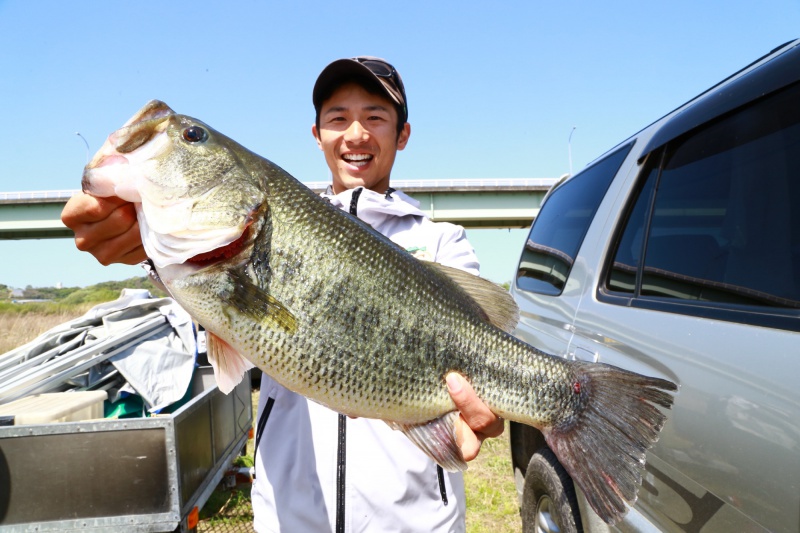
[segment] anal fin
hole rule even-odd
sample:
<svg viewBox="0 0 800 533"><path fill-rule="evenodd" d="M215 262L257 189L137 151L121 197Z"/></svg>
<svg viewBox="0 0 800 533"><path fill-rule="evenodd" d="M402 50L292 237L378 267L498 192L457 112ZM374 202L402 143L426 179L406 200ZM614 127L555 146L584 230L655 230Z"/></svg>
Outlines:
<svg viewBox="0 0 800 533"><path fill-rule="evenodd" d="M438 418L422 424L412 425L386 421L388 425L394 429L401 431L418 447L427 455L444 469L451 472L467 470L467 464L463 458L460 448L456 442L455 427L455 422L460 415L458 411L452 411Z"/></svg>
<svg viewBox="0 0 800 533"><path fill-rule="evenodd" d="M215 378L220 391L227 394L239 384L247 371L255 366L254 364L242 356L226 342L209 331L207 331L207 348L208 358L214 370Z"/></svg>

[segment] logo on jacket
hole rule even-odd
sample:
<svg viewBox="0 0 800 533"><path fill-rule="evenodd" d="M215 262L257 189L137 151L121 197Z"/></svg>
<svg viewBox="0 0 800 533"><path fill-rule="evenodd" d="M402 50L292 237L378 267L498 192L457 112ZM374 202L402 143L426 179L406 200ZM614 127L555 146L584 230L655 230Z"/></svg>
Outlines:
<svg viewBox="0 0 800 533"><path fill-rule="evenodd" d="M405 250L413 256L418 259L426 261L433 261L434 259L432 255L427 251L426 247L410 247Z"/></svg>

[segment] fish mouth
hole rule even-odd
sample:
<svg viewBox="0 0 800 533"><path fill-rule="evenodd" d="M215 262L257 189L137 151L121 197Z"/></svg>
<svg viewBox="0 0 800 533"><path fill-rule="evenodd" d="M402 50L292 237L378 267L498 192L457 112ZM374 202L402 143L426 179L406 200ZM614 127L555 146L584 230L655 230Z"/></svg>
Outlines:
<svg viewBox="0 0 800 533"><path fill-rule="evenodd" d="M249 223L240 237L230 243L209 251L201 253L187 259L186 263L200 267L204 267L224 261L236 256L247 247L250 232Z"/></svg>
<svg viewBox="0 0 800 533"><path fill-rule="evenodd" d="M153 100L148 103L121 127L110 135L100 149L86 166L82 178L82 191L100 197L117 196L130 202L141 202L141 195L136 189L136 184L144 173L148 161L169 149L169 139L164 134L175 112L161 101Z"/></svg>

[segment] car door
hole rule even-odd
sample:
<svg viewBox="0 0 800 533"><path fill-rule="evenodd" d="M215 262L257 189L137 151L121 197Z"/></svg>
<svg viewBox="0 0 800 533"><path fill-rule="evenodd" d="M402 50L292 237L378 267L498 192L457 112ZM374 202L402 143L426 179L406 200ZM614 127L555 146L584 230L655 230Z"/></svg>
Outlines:
<svg viewBox="0 0 800 533"><path fill-rule="evenodd" d="M796 382L800 369L800 156L800 84L794 82L666 140L641 158L641 170L627 175L625 187L631 194L606 199L614 216L591 224L581 249L582 279L574 281L592 288L580 302L571 330L568 353L677 381L681 387L659 442L648 456L647 470L636 508L620 526L621 530L654 526L663 531L756 531L797 532L800 524L800 390Z"/></svg>

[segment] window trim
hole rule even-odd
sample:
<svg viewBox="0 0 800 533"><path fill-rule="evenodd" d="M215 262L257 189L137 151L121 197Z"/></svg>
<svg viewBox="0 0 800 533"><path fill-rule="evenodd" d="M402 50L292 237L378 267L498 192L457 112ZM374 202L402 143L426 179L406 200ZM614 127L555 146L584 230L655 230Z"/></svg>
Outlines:
<svg viewBox="0 0 800 533"><path fill-rule="evenodd" d="M597 292L597 299L602 302L613 305L677 314L685 316L785 330L789 331L800 332L800 310L796 309L750 306L691 300L677 300L651 296L644 296L634 297L608 291L604 285L599 285Z"/></svg>
<svg viewBox="0 0 800 533"><path fill-rule="evenodd" d="M653 295L641 295L642 276L644 267L643 258L639 261L633 293L618 292L609 288L609 275L621 240L632 212L646 183L648 175L654 170L650 162L653 158L657 158L657 169L658 175L654 193L649 200L648 217L642 229L644 233L643 239L646 243L652 221L652 211L664 162L665 155L671 144L685 138L711 122L724 119L741 109L773 94L776 90L737 108L709 118L707 121L664 142L655 147L650 146L650 151L638 158L640 167L620 215L616 221L613 236L605 253L599 271L595 294L598 301L613 305L664 312L703 319L708 319L791 331L800 332L800 309L774 307L706 301L675 299ZM779 89L785 89L796 83L790 83ZM647 248L643 245L642 254Z"/></svg>
<svg viewBox="0 0 800 533"><path fill-rule="evenodd" d="M560 289L554 285L552 285L555 290L550 292L522 287L519 283L520 277L519 272L530 240L530 235L543 210L546 209L547 201L557 190L579 178L610 159L624 153L616 169L609 179L589 221L584 230L578 242L578 246L575 252L575 257L579 256L587 235L595 221L596 214L600 209L610 189L618 176L619 172L633 152L633 148L637 140L634 138L608 151L576 174L558 182L547 192L541 205L539 213L533 221L526 237L525 243L516 264L517 270L512 281L514 289L525 293L557 297L562 294L570 278L574 264L574 258L570 258L571 262L565 275L564 284Z"/></svg>
<svg viewBox="0 0 800 533"><path fill-rule="evenodd" d="M732 81L721 91L715 89L726 80L708 90L686 109L682 111L655 132L643 149L640 161L652 152L680 137L707 123L797 82L800 69L800 43L794 42L790 49ZM738 73L728 78L735 77Z"/></svg>

